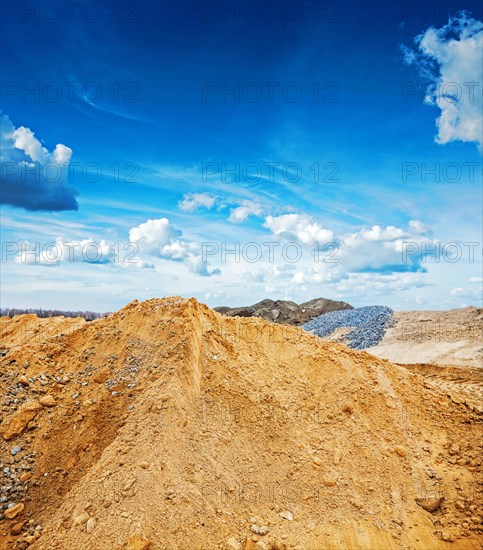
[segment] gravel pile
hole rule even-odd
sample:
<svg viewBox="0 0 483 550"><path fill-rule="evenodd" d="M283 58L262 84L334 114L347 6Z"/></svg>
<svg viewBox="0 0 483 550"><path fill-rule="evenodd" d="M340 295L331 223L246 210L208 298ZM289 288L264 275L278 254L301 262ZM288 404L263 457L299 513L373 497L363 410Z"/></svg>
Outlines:
<svg viewBox="0 0 483 550"><path fill-rule="evenodd" d="M310 321L302 326L302 328L320 337L325 337L331 334L335 330L342 327L356 327L351 332L345 335L344 340L347 345L354 349L365 349L378 344L384 336L385 330L391 325L391 321L393 310L384 306L368 306L355 309L326 313Z"/></svg>

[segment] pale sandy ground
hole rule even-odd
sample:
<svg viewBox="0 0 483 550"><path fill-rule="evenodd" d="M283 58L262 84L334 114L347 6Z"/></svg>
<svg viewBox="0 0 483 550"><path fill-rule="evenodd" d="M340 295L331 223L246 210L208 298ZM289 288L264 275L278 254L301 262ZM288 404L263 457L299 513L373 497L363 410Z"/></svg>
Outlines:
<svg viewBox="0 0 483 550"><path fill-rule="evenodd" d="M403 364L416 364L427 363L445 366L462 366L483 367L483 309L468 306L468 308L445 311L401 311L394 314L394 326L388 330L383 341L378 345L366 350L379 357L387 359L393 362Z"/></svg>
<svg viewBox="0 0 483 550"><path fill-rule="evenodd" d="M377 356L405 366L407 368L424 376L428 386L442 391L456 403L463 403L476 410L483 412L483 309L468 306L468 308L445 311L402 311L394 314L394 326L388 330L383 341L367 351Z"/></svg>

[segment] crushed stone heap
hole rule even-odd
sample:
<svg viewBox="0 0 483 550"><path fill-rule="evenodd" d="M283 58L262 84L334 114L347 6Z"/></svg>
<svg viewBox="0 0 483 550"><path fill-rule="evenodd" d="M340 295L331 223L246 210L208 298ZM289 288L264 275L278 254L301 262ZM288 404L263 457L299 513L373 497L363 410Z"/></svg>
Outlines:
<svg viewBox="0 0 483 550"><path fill-rule="evenodd" d="M354 349L365 349L377 345L384 337L386 329L390 326L393 313L392 309L385 306L367 306L347 311L338 311L324 314L310 321L302 326L302 328L322 338L333 334L339 329L343 329L339 341Z"/></svg>
<svg viewBox="0 0 483 550"><path fill-rule="evenodd" d="M464 403L457 403L436 388L427 387L420 375L368 354L322 340L300 329L253 318L223 317L193 299L171 298L134 302L106 318L40 333L39 338L20 338L13 328L18 319L0 319L5 354L1 359L2 420L0 424L2 511L0 518L0 547L65 550L142 549L233 549L250 550L313 549L475 549L481 546L481 414Z"/></svg>

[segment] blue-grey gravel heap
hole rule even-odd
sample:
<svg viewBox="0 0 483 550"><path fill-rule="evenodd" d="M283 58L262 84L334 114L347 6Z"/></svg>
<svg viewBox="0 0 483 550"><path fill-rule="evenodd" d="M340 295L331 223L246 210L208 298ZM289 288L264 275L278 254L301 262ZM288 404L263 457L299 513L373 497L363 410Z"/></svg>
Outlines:
<svg viewBox="0 0 483 550"><path fill-rule="evenodd" d="M345 327L356 327L351 332L345 335L345 343L350 347L354 349L365 349L376 345L383 339L385 331L391 324L393 310L385 306L368 306L355 309L326 313L306 323L302 328L320 337L324 337L329 335L338 328Z"/></svg>

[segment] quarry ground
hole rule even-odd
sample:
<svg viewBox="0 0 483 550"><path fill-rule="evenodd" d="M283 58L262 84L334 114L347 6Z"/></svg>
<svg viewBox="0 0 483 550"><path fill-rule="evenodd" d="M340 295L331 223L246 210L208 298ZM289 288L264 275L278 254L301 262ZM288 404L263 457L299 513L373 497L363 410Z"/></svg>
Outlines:
<svg viewBox="0 0 483 550"><path fill-rule="evenodd" d="M171 298L134 302L109 317L90 322L79 319L39 319L32 315L0 320L4 356L0 360L0 387L3 400L0 428L0 467L3 513L0 517L0 547L44 549L225 549L229 550L326 549L474 549L482 547L481 406L481 342L471 335L480 322L479 313L470 312L472 321L462 317L458 323L470 332L458 335L458 347L446 346L440 329L429 329L426 342L410 340L424 337L409 332L432 312L402 312L382 343L367 352L352 350L334 341L324 341L300 329L255 318L224 317L192 299Z"/></svg>

